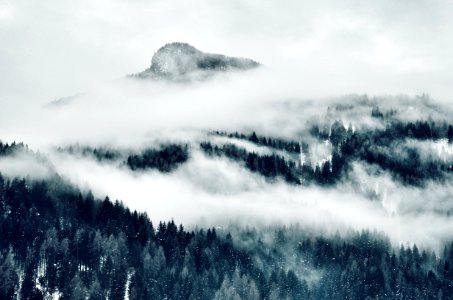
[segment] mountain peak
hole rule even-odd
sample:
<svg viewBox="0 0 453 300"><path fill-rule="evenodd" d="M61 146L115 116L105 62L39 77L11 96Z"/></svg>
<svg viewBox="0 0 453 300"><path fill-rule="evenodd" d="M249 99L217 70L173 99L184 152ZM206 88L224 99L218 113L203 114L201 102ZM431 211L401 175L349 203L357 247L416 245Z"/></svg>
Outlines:
<svg viewBox="0 0 453 300"><path fill-rule="evenodd" d="M163 46L153 55L150 68L138 74L138 77L152 77L156 76L163 77L183 77L196 72L211 73L216 71L239 70L247 70L259 66L259 63L247 58L228 57L224 55L218 54L205 53L186 43L174 42Z"/></svg>

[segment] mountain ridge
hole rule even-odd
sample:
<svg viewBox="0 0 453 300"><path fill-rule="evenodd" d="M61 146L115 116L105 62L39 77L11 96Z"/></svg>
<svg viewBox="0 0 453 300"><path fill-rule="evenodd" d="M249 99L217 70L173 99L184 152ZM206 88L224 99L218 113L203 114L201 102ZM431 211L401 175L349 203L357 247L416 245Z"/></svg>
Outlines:
<svg viewBox="0 0 453 300"><path fill-rule="evenodd" d="M261 64L249 58L235 57L219 54L207 53L199 50L188 43L176 42L166 44L158 49L154 54L152 58L150 67L141 72L133 74L127 75L128 78L149 79L158 80L162 79L177 82L190 82L193 80L204 80L220 72L235 71L244 71L262 66ZM61 107L71 103L77 98L86 93L79 93L72 96L61 97L52 101L44 106L54 108Z"/></svg>
<svg viewBox="0 0 453 300"><path fill-rule="evenodd" d="M211 75L218 71L241 70L246 70L255 68L261 65L257 62L249 58L233 57L220 54L209 53L201 51L187 43L177 42L168 43L157 50L152 57L151 64L149 68L133 76L134 77L142 77L174 78L187 77L200 72L206 75Z"/></svg>

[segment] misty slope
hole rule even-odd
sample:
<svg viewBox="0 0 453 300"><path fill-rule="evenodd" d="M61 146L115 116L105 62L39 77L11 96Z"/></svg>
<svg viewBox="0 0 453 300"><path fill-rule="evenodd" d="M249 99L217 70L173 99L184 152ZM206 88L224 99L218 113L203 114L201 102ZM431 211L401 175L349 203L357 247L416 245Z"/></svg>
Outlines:
<svg viewBox="0 0 453 300"><path fill-rule="evenodd" d="M260 77L259 72L232 72L212 80L198 80L230 70L242 70L257 66L256 62L200 52L187 44L168 44L158 50L149 70L77 97L77 101L68 100L57 113L47 110L44 132L49 132L43 149L48 158L43 160L21 143L0 144L0 169L4 183L0 185L2 240L0 263L7 276L0 278L5 296L21 294L34 297L99 295L122 299L127 292L132 298L207 299L339 299L390 298L451 297L451 265L453 169L453 128L450 110L426 96L369 97L357 95L320 101L304 100L286 100L284 91L264 96L259 83L247 80L249 74ZM174 218L189 228L223 228L216 233L178 229L172 221L154 230L150 220L132 211L147 213L154 223ZM105 195L124 200L128 207L104 199ZM78 246L84 247L92 260L82 257ZM295 229L279 228L282 224L302 224ZM245 227L231 228L232 221ZM369 234L367 230L375 230L384 234ZM64 132L64 140L56 137Z"/></svg>
<svg viewBox="0 0 453 300"><path fill-rule="evenodd" d="M22 179L9 180L0 175L0 298L5 299L191 299L362 299L369 297L391 299L451 299L453 294L453 244L448 244L440 256L412 247L392 248L386 236L366 231L350 233L346 236L316 236L300 226L255 229L233 227L231 233L211 228L206 231L202 229L189 231L171 221L154 227L146 214L130 210L118 201L95 199L91 193L83 193L56 175L46 180L35 181Z"/></svg>
<svg viewBox="0 0 453 300"><path fill-rule="evenodd" d="M180 134L170 138L165 136L137 147L116 148L112 146L62 146L43 163L48 172L38 180L20 178L37 175L27 165L42 159L22 143L0 143L0 269L1 296L80 298L87 297L121 299L127 294L133 299L162 298L179 299L363 299L367 297L388 299L451 298L453 253L451 245L451 192L453 153L453 126L440 116L433 118L420 115L408 116L407 111L364 99L358 102L336 104L328 107L326 117L310 121L292 137L246 130L238 132L230 131L202 130L192 135ZM202 217L212 217L209 227L221 221L210 215L220 212L226 219L236 217L225 209L230 205L227 194L237 203L240 214L249 211L271 225L257 228L226 226L218 230L186 230L173 222L161 223L155 229L145 213L136 212L120 203L78 189L86 184L94 186L104 179L112 192L131 178L137 185L127 186L124 200L138 194L140 203L148 203L147 214L157 222L170 218L153 217L167 202L167 195L173 188L187 208L172 208L172 217L180 209L185 214L193 210ZM312 220L326 223L347 220L351 226L335 235L327 227L316 228L306 218L312 209ZM388 201L399 196L408 200L394 211L387 211ZM237 191L228 175L242 182L261 182ZM258 208L270 206L272 215L281 223L269 221L269 212L262 215ZM200 190L179 192L187 181ZM109 173L121 174L121 181L110 181ZM362 214L373 222L353 223ZM381 234L367 232L380 226L387 229ZM85 163L88 169L78 175L74 170ZM154 182L149 195L140 188ZM275 225L286 222L303 226L282 227ZM331 210L317 210L314 200ZM157 185L176 178L176 185ZM429 240L426 233L434 233L430 244L417 242ZM79 184L77 176L88 178L88 182ZM271 206L266 197L275 198L276 206ZM207 194L213 196L206 201L197 202ZM66 183L65 176L79 186ZM225 193L220 187L226 186L232 190ZM284 209L294 211L291 219ZM204 191L204 184L215 186ZM205 165L220 172L212 173ZM354 126L345 120L355 119ZM379 189L375 185L376 181L384 186ZM395 227L402 231L394 236ZM414 197L404 196L410 190ZM409 235L404 241L397 239Z"/></svg>
<svg viewBox="0 0 453 300"><path fill-rule="evenodd" d="M258 1L200 0L194 1L55 0L0 0L0 267L0 300L300 300L453 300L453 0L347 1Z"/></svg>
<svg viewBox="0 0 453 300"><path fill-rule="evenodd" d="M160 145L160 149L146 149L139 153L122 153L117 149L109 149L72 146L58 150L63 153L77 154L81 156L90 155L100 161L123 161L131 170L144 169L173 170L189 161L189 154L200 151L210 158L225 157L250 171L261 175L271 183L281 179L290 184L307 186L313 184L324 186L331 186L350 181L354 171L353 164L360 164L374 170L374 176L387 173L391 175L392 179L405 185L422 187L429 182L449 182L453 168L453 158L450 152L453 142L453 126L445 122L425 121L403 121L386 117L375 105L371 110L370 117L383 123L384 128L353 130L352 126L336 120L332 123L322 124L313 123L307 135L303 135L297 140L290 140L286 138L260 135L255 132L249 133L232 133L217 131L209 132L200 143L190 142L190 147L176 144ZM316 142L326 145L325 157L316 157Z"/></svg>

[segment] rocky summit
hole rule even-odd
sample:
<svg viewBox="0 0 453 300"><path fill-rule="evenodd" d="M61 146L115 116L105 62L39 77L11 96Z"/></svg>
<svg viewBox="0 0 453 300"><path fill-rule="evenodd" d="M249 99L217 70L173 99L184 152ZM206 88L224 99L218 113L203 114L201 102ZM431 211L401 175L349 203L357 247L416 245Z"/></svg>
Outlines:
<svg viewBox="0 0 453 300"><path fill-rule="evenodd" d="M260 64L253 60L245 58L229 57L224 55L218 54L205 53L186 43L181 43L169 43L162 47L153 55L150 68L136 75L139 77L155 77L174 78L190 76L196 73L205 75L214 73L217 71L240 70L245 70L257 67Z"/></svg>

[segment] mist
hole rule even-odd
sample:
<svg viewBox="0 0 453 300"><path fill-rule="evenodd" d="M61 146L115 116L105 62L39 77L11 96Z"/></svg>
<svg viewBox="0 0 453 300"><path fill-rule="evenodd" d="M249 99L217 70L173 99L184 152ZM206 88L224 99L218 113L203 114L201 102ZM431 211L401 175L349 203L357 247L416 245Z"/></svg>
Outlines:
<svg viewBox="0 0 453 300"><path fill-rule="evenodd" d="M0 35L5 44L0 53L2 78L2 97L43 104L49 100L90 90L103 83L143 69L148 66L153 52L167 42L176 41L187 42L205 51L252 58L274 69L285 68L308 86L325 93L334 86L346 93L392 94L396 93L417 94L428 91L433 97L450 99L448 85L452 67L450 33L453 25L449 13L452 4L445 1L411 1L367 3L351 0L340 4L332 1L302 2L287 2L283 5L267 1L214 2L199 0L190 4L180 1L169 5L164 1L138 1L131 3L120 1L85 1L74 3L67 1L49 1L40 5L23 1L3 0L0 4Z"/></svg>
<svg viewBox="0 0 453 300"><path fill-rule="evenodd" d="M453 232L450 217L443 212L453 210L449 197L453 189L451 184L432 183L426 187L404 187L385 172L379 176L367 166L356 165L351 179L332 188L290 186L279 180L271 184L264 178L224 158L208 158L198 148L199 142L210 140L225 144L231 141L209 135L210 130L249 132L253 130L271 136L291 138L308 143L311 150L309 159L314 163L331 159L332 144L313 140L307 133L313 124L325 124L338 119L355 128L380 128L384 125L370 117L371 107L377 103L383 109L395 109L407 119L431 118L444 121L449 115L448 109L436 109L443 104L431 100L435 109L427 109L419 98L395 97L370 98L361 96L346 96L334 98L294 98L302 91L288 92L282 82L272 92L260 88L267 85L257 85L258 80L266 80L266 69L240 73L222 74L207 81L180 85L169 82L146 82L127 79L116 80L115 85L107 84L95 91L76 97L61 107L42 106L23 121L5 118L3 138L27 141L32 148L46 153L57 173L86 191L91 190L95 196L121 200L131 209L146 212L154 222L171 219L189 226L227 226L234 224L257 226L300 224L318 232L326 232L369 229L381 231L389 236L394 245L417 245L438 251ZM78 144L96 147L102 146L139 151L144 148L170 142L188 143L191 148L189 161L168 175L154 170L133 172L117 162L100 162L88 157L56 152L55 147ZM24 160L3 160L0 165L5 175L41 177L46 173L37 167L27 168ZM434 143L407 141L409 145L420 148L425 157L435 157L439 160L452 160L448 143L442 151ZM237 145L265 155L270 150L242 141L236 141ZM357 108L334 112L336 105L350 104ZM414 105L408 108L407 103Z"/></svg>
<svg viewBox="0 0 453 300"><path fill-rule="evenodd" d="M306 134L314 123L327 126L336 119L355 128L384 128L385 123L370 117L371 107L376 106L385 111L396 110L396 118L404 120L430 119L443 121L452 119L450 85L453 69L451 34L453 22L448 12L453 8L450 2L404 1L396 3L388 1L365 5L353 0L340 4L328 1L277 4L270 1L197 1L191 4L180 1L170 6L164 1L84 1L75 3L48 0L45 4L2 0L0 4L0 37L4 46L0 48L0 137L2 141L23 141L33 149L46 154L58 173L85 190L92 190L96 196L122 200L129 208L146 211L153 221L174 219L189 225L225 226L231 223L259 225L300 223L325 230L374 229L387 233L394 244L417 244L438 250L444 241L452 238L452 221L444 212L453 209L449 196L453 185L431 182L425 187L407 187L397 182L386 172L377 173L365 165L355 164L351 180L332 188L290 186L279 180L270 184L262 177L224 158L208 158L196 147L214 130L251 132L297 140L311 145L313 162L329 159L332 146L312 139ZM252 58L263 65L253 70L218 74L206 80L183 83L134 79L125 76L148 68L153 54L160 46L173 41L188 42L203 51ZM189 162L170 174L153 171L133 172L121 165L60 153L54 148L75 144L139 150L151 145L171 142L189 143L192 150ZM48 175L45 168L21 158L0 160L0 171L8 176L32 176L42 178ZM409 141L410 146L417 147L427 157L438 156L438 160L451 161L451 146ZM48 106L53 100L74 95L65 105ZM267 151L236 140L241 146L263 153ZM336 109L342 105L353 105L354 109Z"/></svg>

